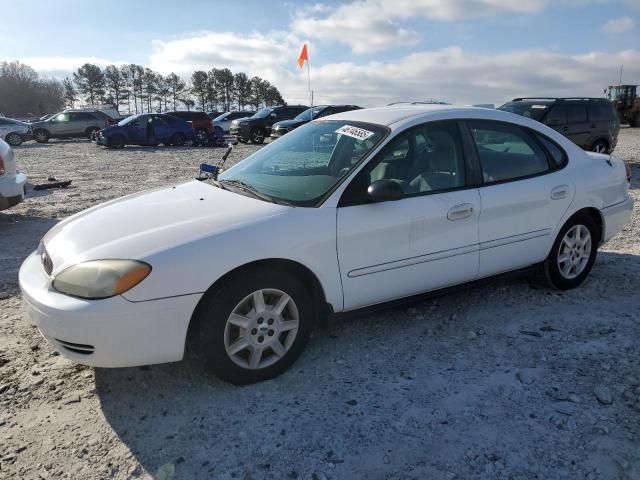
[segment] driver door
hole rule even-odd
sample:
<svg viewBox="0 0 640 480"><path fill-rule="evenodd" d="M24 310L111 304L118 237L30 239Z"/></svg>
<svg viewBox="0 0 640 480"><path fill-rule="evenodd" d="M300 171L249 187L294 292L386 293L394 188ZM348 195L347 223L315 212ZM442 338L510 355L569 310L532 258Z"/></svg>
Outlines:
<svg viewBox="0 0 640 480"><path fill-rule="evenodd" d="M479 268L478 224L481 204L478 190L472 180L469 155L465 155L458 124L454 121L424 123L399 135L360 171L344 193L337 211L337 249L344 296L344 309L348 310L396 299L473 280L477 277ZM404 194L397 200L373 202L366 197L367 186L379 180L395 182L401 185Z"/></svg>

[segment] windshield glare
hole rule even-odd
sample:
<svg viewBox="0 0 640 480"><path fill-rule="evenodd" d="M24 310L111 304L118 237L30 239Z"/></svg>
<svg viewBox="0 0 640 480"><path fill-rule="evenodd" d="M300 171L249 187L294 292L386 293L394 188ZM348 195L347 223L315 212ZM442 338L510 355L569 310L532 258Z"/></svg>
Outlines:
<svg viewBox="0 0 640 480"><path fill-rule="evenodd" d="M383 126L365 123L337 120L335 121L317 121L304 125L258 151L220 175L218 180L239 180L253 189L277 201L281 201L297 206L314 206L366 155L383 139L388 130Z"/></svg>
<svg viewBox="0 0 640 480"><path fill-rule="evenodd" d="M314 107L306 110L302 112L293 119L296 120L311 120L311 112L313 112L313 117L314 119L318 117L318 115L327 107Z"/></svg>
<svg viewBox="0 0 640 480"><path fill-rule="evenodd" d="M268 116L272 111L274 109L268 108L263 108L254 114L251 118L264 118Z"/></svg>
<svg viewBox="0 0 640 480"><path fill-rule="evenodd" d="M539 121L540 121L549 108L549 104L544 102L508 102L497 109L516 114Z"/></svg>
<svg viewBox="0 0 640 480"><path fill-rule="evenodd" d="M121 126L125 126L133 121L138 118L138 115L132 115L117 123L119 124L116 125Z"/></svg>

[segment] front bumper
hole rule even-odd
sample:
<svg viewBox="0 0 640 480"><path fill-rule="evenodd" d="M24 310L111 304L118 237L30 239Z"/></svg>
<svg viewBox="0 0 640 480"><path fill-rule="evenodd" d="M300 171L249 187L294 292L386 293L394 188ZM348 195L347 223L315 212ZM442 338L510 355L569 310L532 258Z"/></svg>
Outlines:
<svg viewBox="0 0 640 480"><path fill-rule="evenodd" d="M604 218L604 233L603 244L609 240L622 230L631 220L634 207L634 199L629 195L626 200L617 204L607 207L602 210L602 214Z"/></svg>
<svg viewBox="0 0 640 480"><path fill-rule="evenodd" d="M250 137L250 130L251 130L250 126L232 126L229 132L231 136L238 138L245 139L249 139Z"/></svg>
<svg viewBox="0 0 640 480"><path fill-rule="evenodd" d="M27 177L22 173L18 172L16 175L14 180L10 182L4 182L0 181L0 211L14 206L22 202L25 196L25 188Z"/></svg>
<svg viewBox="0 0 640 480"><path fill-rule="evenodd" d="M120 296L102 300L84 300L61 294L52 288L50 279L43 270L39 256L34 252L24 262L19 273L19 281L26 312L46 340L61 354L75 362L98 367L124 367L178 361L183 358L188 324L201 295L197 294L139 302L131 302Z"/></svg>
<svg viewBox="0 0 640 480"><path fill-rule="evenodd" d="M272 129L271 131L270 138L274 139L282 137L284 135L290 131L289 129L282 128L278 128L276 129Z"/></svg>

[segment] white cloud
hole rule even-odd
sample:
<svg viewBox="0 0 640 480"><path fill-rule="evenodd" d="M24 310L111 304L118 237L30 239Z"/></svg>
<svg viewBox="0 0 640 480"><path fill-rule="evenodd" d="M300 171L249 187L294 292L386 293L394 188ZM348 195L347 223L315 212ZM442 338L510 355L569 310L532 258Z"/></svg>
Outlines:
<svg viewBox="0 0 640 480"><path fill-rule="evenodd" d="M208 31L189 35L183 38L166 41L154 41L154 52L151 56L149 67L165 74L170 72L183 73L190 73L196 69L208 70L214 67L226 67L234 71L250 71L263 69L282 64L287 61L293 62L291 53L300 47L300 41L290 34L283 32L274 32L263 34L255 32L248 35L240 35L229 32L212 32Z"/></svg>
<svg viewBox="0 0 640 480"><path fill-rule="evenodd" d="M629 76L640 77L640 51L633 50L612 54L595 52L582 55L568 55L544 51L517 51L494 55L472 54L455 47L445 49L413 53L393 62L372 62L362 65L350 63L327 64L311 70L312 82L316 103L352 103L368 106L382 105L395 101L437 98L461 104L480 103L499 103L518 96L574 96L579 95L600 96L605 87L615 81L615 73L621 64L629 65L626 72ZM308 102L305 74L277 70L262 73L275 83L290 103Z"/></svg>
<svg viewBox="0 0 640 480"><path fill-rule="evenodd" d="M113 61L102 58L90 56L88 57L75 57L54 56L50 57L24 57L17 60L30 66L36 70L41 75L47 77L60 77L69 76L74 71L84 64L89 63L104 67L110 64L120 64L126 62L118 61Z"/></svg>
<svg viewBox="0 0 640 480"><path fill-rule="evenodd" d="M616 19L610 20L604 24L603 29L606 32L610 34L615 34L624 33L630 31L634 28L635 24L634 20L629 16Z"/></svg>
<svg viewBox="0 0 640 480"><path fill-rule="evenodd" d="M416 44L420 39L419 33L403 27L398 21L416 17L440 21L452 21L480 17L491 18L498 14L531 14L540 12L551 4L578 5L600 1L596 0L520 0L356 0L333 9L322 5L299 9L294 15L291 28L304 35L326 41L336 41L348 44L355 54L374 52L392 48Z"/></svg>

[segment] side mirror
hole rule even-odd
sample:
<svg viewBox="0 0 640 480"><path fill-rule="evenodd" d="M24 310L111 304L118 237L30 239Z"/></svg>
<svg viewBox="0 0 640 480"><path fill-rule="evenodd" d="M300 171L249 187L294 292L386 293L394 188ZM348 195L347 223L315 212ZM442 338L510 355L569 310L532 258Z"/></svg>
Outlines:
<svg viewBox="0 0 640 480"><path fill-rule="evenodd" d="M276 118L277 116L277 114L276 113L272 113L268 116L270 116L270 118Z"/></svg>
<svg viewBox="0 0 640 480"><path fill-rule="evenodd" d="M404 194L403 190L400 184L394 181L386 179L374 181L368 188L367 191L368 198L374 202L393 201L401 199Z"/></svg>

